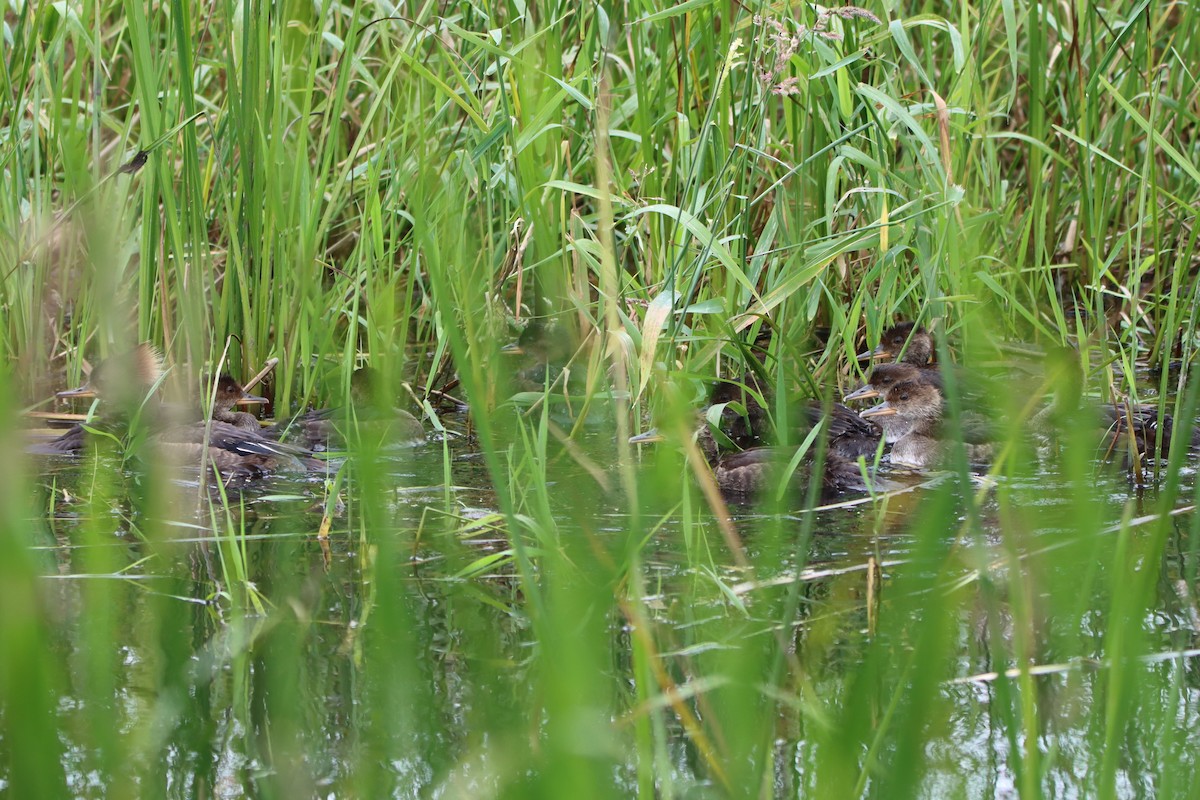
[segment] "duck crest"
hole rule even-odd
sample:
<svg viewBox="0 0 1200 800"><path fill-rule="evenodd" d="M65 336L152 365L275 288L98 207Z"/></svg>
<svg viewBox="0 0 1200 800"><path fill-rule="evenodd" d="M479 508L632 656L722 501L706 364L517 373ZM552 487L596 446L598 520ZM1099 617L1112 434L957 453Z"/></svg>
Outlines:
<svg viewBox="0 0 1200 800"><path fill-rule="evenodd" d="M148 342L141 342L130 353L132 364L132 375L139 384L148 388L154 386L161 378L164 372L164 359L161 351Z"/></svg>

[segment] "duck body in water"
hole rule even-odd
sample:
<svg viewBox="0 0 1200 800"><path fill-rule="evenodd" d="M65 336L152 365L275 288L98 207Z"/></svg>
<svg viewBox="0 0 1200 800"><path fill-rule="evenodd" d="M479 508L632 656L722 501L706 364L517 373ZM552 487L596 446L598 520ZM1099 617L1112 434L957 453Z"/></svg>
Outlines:
<svg viewBox="0 0 1200 800"><path fill-rule="evenodd" d="M750 449L723 454L711 466L717 484L726 498L741 502L750 502L765 496L779 487L780 475L787 467L795 453L795 448L771 447L758 447ZM827 499L847 491L866 491L868 487L856 462L828 452L819 475L820 485L819 497ZM811 454L807 454L790 477L791 490L799 494L806 493L814 477L814 461Z"/></svg>
<svg viewBox="0 0 1200 800"><path fill-rule="evenodd" d="M828 415L822 406L814 403L806 407L811 425L826 425L825 435L827 439L827 453L831 456L852 461L860 457L872 458L879 449L882 436L881 430L852 409L840 403L832 403Z"/></svg>
<svg viewBox="0 0 1200 800"><path fill-rule="evenodd" d="M74 426L57 438L30 446L26 451L38 454L78 456L88 448L93 437L88 427L127 441L132 433L130 420L137 416L136 428L145 435L140 449L144 460L160 461L173 466L197 467L211 465L224 477L238 479L259 478L273 471L323 469L325 463L312 458L307 450L266 439L232 411L233 404L245 398L245 391L232 379L217 385L218 411L234 422L218 419L174 423L168 410L150 395L162 376L161 359L151 347L143 345L128 354L109 359L96 366L87 384L79 388L60 393L60 398L98 397L110 408L94 424Z"/></svg>
<svg viewBox="0 0 1200 800"><path fill-rule="evenodd" d="M147 404L146 398L155 387L161 375L161 358L151 346L143 343L128 353L113 356L97 364L82 386L56 393L60 399L91 398L106 398L101 414L85 425L76 422L57 438L32 443L25 448L27 453L45 455L76 456L85 450L92 434L87 428L118 437L128 428L130 416L141 412Z"/></svg>
<svg viewBox="0 0 1200 800"><path fill-rule="evenodd" d="M759 446L742 449L728 449L719 445L707 421L702 417L694 435L696 444L712 471L718 487L725 498L733 502L752 502L779 488L782 474L796 454L796 448L772 446ZM827 499L845 491L865 491L869 488L855 462L829 451L818 477L813 474L813 453L806 454L789 479L792 491L803 494L815 478L820 480L820 497ZM655 429L631 438L631 443L640 444L661 441L663 437Z"/></svg>
<svg viewBox="0 0 1200 800"><path fill-rule="evenodd" d="M926 469L938 466L944 458L947 443L944 438L944 403L940 390L932 383L908 381L894 385L888 391L883 402L863 412L862 417L869 419L897 417L896 430L902 432L891 447L890 459L893 464L914 469ZM992 445L984 441L974 441L988 438L981 431L975 436L968 435L965 445L969 462L977 464L988 463L992 454Z"/></svg>
<svg viewBox="0 0 1200 800"><path fill-rule="evenodd" d="M756 447L769 446L775 439L773 426L766 408L760 400L769 402L770 392L762 389L756 380L748 379L743 383L722 380L715 383L709 395L710 407L724 404L720 429L734 445L744 450ZM860 457L872 457L877 450L881 439L878 428L866 421L855 411L840 403L832 403L827 410L821 403L813 401L804 404L802 408L803 424L795 428L795 438L804 438L814 426L823 426L827 453L851 461ZM734 402L744 414L732 411Z"/></svg>
<svg viewBox="0 0 1200 800"><path fill-rule="evenodd" d="M272 439L291 442L316 452L345 449L351 430L361 440L367 439L382 449L393 447L407 447L426 442L426 433L423 425L414 415L400 408L380 409L372 400L381 379L376 371L368 366L355 370L351 377L351 405L347 407L315 409L300 413L289 420L266 429L265 434Z"/></svg>
<svg viewBox="0 0 1200 800"><path fill-rule="evenodd" d="M1128 452L1127 442L1132 438L1133 445L1141 456L1157 454L1164 459L1169 456L1176 425L1172 414L1164 409L1160 415L1158 406L1153 404L1111 403L1101 406L1101 419L1106 425L1101 446L1106 455L1115 452ZM1200 447L1200 431L1191 425L1185 443L1190 450Z"/></svg>
<svg viewBox="0 0 1200 800"><path fill-rule="evenodd" d="M1177 425L1171 413L1155 404L1126 402L1103 403L1084 395L1085 375L1078 351L1068 347L1050 347L1045 354L1044 380L1052 389L1052 398L1042 409L1031 416L1027 428L1042 446L1057 442L1067 431L1085 431L1097 444L1099 458L1108 459L1119 455L1131 460L1134 454L1139 458L1169 456ZM1200 448L1200 431L1193 425L1187 425L1181 440L1185 447L1192 449Z"/></svg>

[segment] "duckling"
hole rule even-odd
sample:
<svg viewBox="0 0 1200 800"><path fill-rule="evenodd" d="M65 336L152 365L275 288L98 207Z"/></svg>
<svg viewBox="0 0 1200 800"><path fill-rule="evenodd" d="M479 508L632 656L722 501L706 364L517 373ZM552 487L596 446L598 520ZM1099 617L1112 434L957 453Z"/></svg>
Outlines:
<svg viewBox="0 0 1200 800"><path fill-rule="evenodd" d="M890 359L914 365L919 367L927 365L931 362L934 351L934 343L931 334L923 328L910 321L903 321L882 332L879 345L875 349L858 355L859 360L871 359L875 360Z"/></svg>
<svg viewBox="0 0 1200 800"><path fill-rule="evenodd" d="M334 449L345 449L347 436L342 432L352 425L361 433L366 433L383 446L407 447L426 441L426 433L421 421L407 411L395 407L381 412L372 401L373 387L378 386L381 380L377 371L369 367L361 367L352 374L350 391L352 404L350 409L329 408L309 410L301 413L284 423L278 423L265 431L266 435L277 440L289 439L302 447L318 452Z"/></svg>
<svg viewBox="0 0 1200 800"><path fill-rule="evenodd" d="M778 486L779 473L789 462L794 453L794 449L777 447L758 447L723 455L711 465L717 483L725 497L743 502L751 501ZM828 451L820 475L821 486L820 497L827 498L848 491L866 491L867 487L857 463ZM805 492L813 479L813 459L808 455L791 476L792 487L799 492Z"/></svg>
<svg viewBox="0 0 1200 800"><path fill-rule="evenodd" d="M736 446L743 449L762 445L772 439L773 425L765 404L771 403L772 393L769 387L765 387L750 373L740 382L719 378L711 385L708 396L708 408L724 406L720 428ZM729 404L737 404L745 413L739 413Z"/></svg>
<svg viewBox="0 0 1200 800"><path fill-rule="evenodd" d="M732 502L749 502L778 487L779 472L787 465L795 453L795 448L765 446L729 451L719 445L706 419L702 417L696 429L695 441L713 472L714 478L723 495ZM834 453L828 452L820 475L821 497L827 498L845 491L863 491L868 488L856 463ZM791 476L792 487L799 491L805 491L813 478L812 471L813 460L810 453ZM630 442L637 444L661 441L662 437L655 428L640 435L631 437Z"/></svg>
<svg viewBox="0 0 1200 800"><path fill-rule="evenodd" d="M1176 424L1172 414L1164 409L1160 415L1158 406L1150 403L1107 403L1100 407L1100 419L1106 426L1101 438L1100 448L1104 458L1118 452L1129 453L1127 443L1131 437L1139 455L1143 457L1156 455L1163 458L1169 457ZM1186 447L1193 449L1200 447L1200 431L1193 426L1189 426L1189 431L1184 441ZM1161 429L1161 446L1159 433Z"/></svg>
<svg viewBox="0 0 1200 800"><path fill-rule="evenodd" d="M892 416L897 416L902 433L892 446L890 459L893 464L918 469L927 469L936 465L943 459L945 448L944 434L942 430L944 403L940 390L933 384L919 381L907 381L892 386L888 391L883 402L863 412L862 417L870 419ZM985 463L991 459L992 446L986 443L971 442L972 438L987 438L981 435L969 436L966 444L968 460L972 463Z"/></svg>
<svg viewBox="0 0 1200 800"><path fill-rule="evenodd" d="M770 402L770 389L763 389L751 375L743 384L718 379L709 394L710 407L735 401L740 402L746 412L744 416L728 410L722 413L721 430L736 446L744 450L765 445L774 441L773 428L768 412L759 399ZM828 416L822 404L816 401L809 401L803 407L803 419L806 424L797 426L795 436L803 439L814 426L825 425L826 452L852 461L861 456L868 457L875 453L881 440L877 427L862 419L857 412L840 403L830 405Z"/></svg>
<svg viewBox="0 0 1200 800"><path fill-rule="evenodd" d="M860 457L871 458L878 451L882 437L880 428L862 417L859 413L840 403L832 403L828 417L821 406L815 403L807 406L806 410L813 425L826 424L827 452L832 455L853 461Z"/></svg>
<svg viewBox="0 0 1200 800"><path fill-rule="evenodd" d="M934 384L940 391L944 390L942 375L936 368L922 368L906 362L900 361L879 364L872 368L865 383L859 388L844 396L846 401L871 399L885 395L892 386L905 382L926 382Z"/></svg>
<svg viewBox="0 0 1200 800"><path fill-rule="evenodd" d="M892 387L904 383L929 383L937 388L940 393L942 388L941 375L936 369L923 369L905 362L893 362L878 365L873 368L865 385L843 397L846 401L863 400L886 396ZM894 414L880 415L869 415L862 414L880 430L883 440L888 444L894 444L903 436L911 430L913 423L911 419Z"/></svg>
<svg viewBox="0 0 1200 800"><path fill-rule="evenodd" d="M234 377L228 374L221 374L217 381L213 398L212 419L229 424L241 429L261 433L262 427L257 417L247 412L233 410L237 404L264 404L269 402L267 398L248 393Z"/></svg>
<svg viewBox="0 0 1200 800"><path fill-rule="evenodd" d="M312 453L306 449L271 440L261 435L217 420L164 427L155 432L149 441L154 453L170 464L181 467L206 467L209 463L226 479L256 479L278 471L320 471L326 469L326 463L312 457ZM205 444L206 426L208 437Z"/></svg>
<svg viewBox="0 0 1200 800"><path fill-rule="evenodd" d="M97 365L84 387L59 393L60 397L97 397L114 408L94 426L125 438L130 433L127 412L135 407L142 409L140 428L146 432L147 454L172 465L195 467L211 463L225 478L256 478L279 469L324 469L324 463L312 458L307 450L271 441L257 432L217 419L184 423L173 422L158 399L149 396L163 373L160 355L148 345L142 345L130 353L109 359ZM85 426L77 425L58 438L29 448L30 452L78 456L87 446L90 436ZM245 393L237 386L239 395Z"/></svg>
<svg viewBox="0 0 1200 800"><path fill-rule="evenodd" d="M1081 418L1096 421L1103 427L1094 433L1102 457L1107 458L1117 453L1128 455L1130 440L1140 457L1155 454L1164 458L1169 456L1175 425L1172 414L1164 410L1160 416L1157 404L1117 403L1101 403L1085 398L1083 391L1085 379L1078 352L1068 347L1051 347L1044 355L1048 381L1053 388L1051 400L1030 418L1028 429L1045 444L1055 439L1060 432L1069 428L1078 428ZM1200 447L1200 430L1190 426L1186 444L1191 448ZM1157 444L1161 428L1161 448Z"/></svg>
<svg viewBox="0 0 1200 800"><path fill-rule="evenodd" d="M143 342L130 352L113 356L96 365L83 385L57 393L57 397L64 399L85 398L103 398L107 409L88 423L91 429L118 434L127 426L129 414L140 408L162 374L161 357L151 345ZM30 454L75 456L84 450L91 435L83 424L76 423L59 436L50 440L31 443L24 449Z"/></svg>

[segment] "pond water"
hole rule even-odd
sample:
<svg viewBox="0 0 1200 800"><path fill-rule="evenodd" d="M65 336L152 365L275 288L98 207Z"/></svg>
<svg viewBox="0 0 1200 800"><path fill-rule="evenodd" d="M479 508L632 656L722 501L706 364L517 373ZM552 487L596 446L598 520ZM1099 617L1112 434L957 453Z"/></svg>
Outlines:
<svg viewBox="0 0 1200 800"><path fill-rule="evenodd" d="M173 484L176 499L140 496L148 476L123 475L111 462L36 461L43 599L51 624L46 663L57 702L60 760L70 793L79 797L558 796L553 770L572 756L597 764L596 796L633 796L650 784L658 796L1016 796L1031 766L1040 792L1053 797L1092 796L1108 774L1118 796L1154 795L1164 791L1163 760L1194 765L1197 744L1196 599L1196 518L1184 512L1159 526L1156 489L1134 490L1120 469L1093 467L1086 488L1041 465L994 483L893 474L902 491L813 512L764 513L733 506L736 554L673 453L642 454L635 515L619 491L603 494L580 462L613 463L612 443L597 435L576 460L565 450L550 457L544 494L525 492L533 462L519 456L519 437L501 457L510 485L496 489L482 453L464 436L392 453L339 481L281 476L221 504L191 483ZM1122 564L1137 562L1157 534L1168 541L1148 587L1154 594L1140 623L1141 693L1120 697L1108 678ZM1108 702L1155 709L1113 732L1097 708ZM738 753L750 775L764 752L774 759L769 785L738 789ZM1177 506L1191 502L1195 481L1185 469ZM566 642L538 641L550 618ZM1039 675L996 675L1024 663ZM563 725L564 707L583 716Z"/></svg>

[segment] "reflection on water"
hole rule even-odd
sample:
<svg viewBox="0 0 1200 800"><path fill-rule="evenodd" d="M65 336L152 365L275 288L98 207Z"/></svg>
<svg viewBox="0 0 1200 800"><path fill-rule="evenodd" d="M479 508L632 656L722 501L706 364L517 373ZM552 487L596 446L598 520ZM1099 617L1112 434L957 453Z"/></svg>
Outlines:
<svg viewBox="0 0 1200 800"><path fill-rule="evenodd" d="M636 529L621 500L557 490L587 479L565 460L557 464L545 502L527 494L511 498L524 550L514 547L496 492L523 485L525 468L511 453L512 485L494 489L482 456L469 445L451 441L449 486L441 442L382 457L376 469L310 478L281 477L231 497L228 508L190 482L175 485L171 504L140 496L146 479L88 461L43 463L42 500L49 536L34 549L45 562L45 596L58 624L52 644L66 669L58 706L68 784L77 796L242 797L264 776L304 797L373 784L383 796L468 795L498 781L520 782L504 743L538 725L546 677L520 578L523 557L536 569L540 552L574 536L569 551L611 559L638 550L639 612L619 604L607 614L614 673L597 677L628 693L638 668L631 654L642 613L655 627L659 652L700 719L713 719L704 691L722 657L779 642L802 659L806 702L854 709L854 680L872 638L891 657L873 668L905 682L939 683L949 711L922 717L921 770L910 776L914 795L1015 797L1023 736L1007 671L1019 664L992 654L1022 652L1046 673L1036 680L1040 751L1055 754L1042 785L1053 796L1088 795L1096 777L1072 772L1073 754L1094 753L1110 612L1103 579L1121 553L1134 559L1144 526L1119 533L1121 512L1147 513L1155 494L1135 494L1118 470L1098 470L1088 493L1101 499L1091 528L1080 524L1079 492L1047 467L991 485L892 475L904 489L870 501L806 513L766 514L741 506L730 510L749 569L733 557L696 492L662 503L648 488ZM1170 547L1143 630L1151 653L1190 648L1200 627L1186 557L1191 517L1173 520L1178 546ZM819 709L779 703L774 738L775 796L805 796L818 786L821 750L837 737ZM678 796L705 796L711 773L680 716L660 715L669 747L659 755ZM1171 705L1171 718L1182 730L1197 731L1197 672L1193 658L1161 658L1158 696L1130 700ZM963 511L936 537L913 534L930 504L982 492L977 524ZM945 636L950 657L935 675L907 674L906 658L916 638ZM1127 742L1118 769L1123 794L1148 790L1154 770ZM618 751L610 778L633 794L638 786L637 757ZM903 786L903 744L876 755ZM924 626L922 608L952 608L951 626ZM1183 758L1196 736L1162 739L1163 750ZM1012 603L1026 604L1035 628L1015 630ZM888 707L859 708L871 725L886 725ZM643 702L630 694L618 703L620 716ZM1191 497L1193 475L1187 474L1181 497ZM364 784L363 763L380 772ZM612 720L624 733L633 717Z"/></svg>

